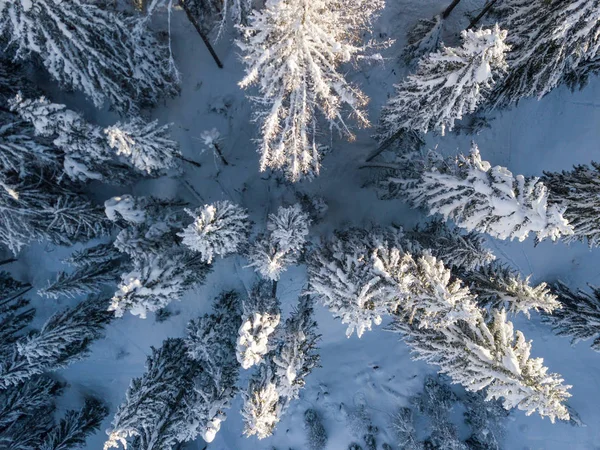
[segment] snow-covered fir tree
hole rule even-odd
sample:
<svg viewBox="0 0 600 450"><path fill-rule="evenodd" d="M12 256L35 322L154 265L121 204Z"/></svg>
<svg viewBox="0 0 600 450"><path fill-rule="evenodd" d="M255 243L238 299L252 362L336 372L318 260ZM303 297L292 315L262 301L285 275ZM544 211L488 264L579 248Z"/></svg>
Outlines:
<svg viewBox="0 0 600 450"><path fill-rule="evenodd" d="M192 408L197 430L193 430L195 434L200 434L206 442L212 442L226 417L225 411L230 408L232 401L238 392L236 385L239 373L239 364L236 358L236 341L238 330L241 324L241 300L235 292L229 291L221 294L215 301L213 307L213 312L189 323L185 341L188 351L188 356L201 365L202 369L195 379L194 384L198 397Z"/></svg>
<svg viewBox="0 0 600 450"><path fill-rule="evenodd" d="M182 244L200 254L205 262L210 264L216 256L224 257L230 254L238 252L247 242L250 229L247 210L228 201L218 201L213 204L207 205L195 210L186 210L190 216L195 220L178 235L182 237Z"/></svg>
<svg viewBox="0 0 600 450"><path fill-rule="evenodd" d="M116 151L116 155L121 156L131 165L140 172L150 175L164 173L167 169L178 167L178 160L181 156L178 143L170 138L170 125L159 126L157 120L146 123L138 116L125 123L118 123L104 129L110 147Z"/></svg>
<svg viewBox="0 0 600 450"><path fill-rule="evenodd" d="M267 233L260 234L248 251L247 257L250 262L248 266L253 268L265 279L276 282L280 277L281 273L286 270L288 266L296 264L304 248L309 228L311 222L307 213L303 211L299 203L288 207L280 207L276 214L270 214L267 223Z"/></svg>
<svg viewBox="0 0 600 450"><path fill-rule="evenodd" d="M121 263L118 259L114 259L101 263L90 264L82 266L71 272L59 272L55 280L51 282L45 287L38 290L38 295L50 298L69 297L76 297L82 295L96 294L101 292L102 288L108 284L114 283L118 280L121 269Z"/></svg>
<svg viewBox="0 0 600 450"><path fill-rule="evenodd" d="M163 174L169 169L176 167L181 156L178 144L169 137L169 125L160 126L157 121L146 123L139 117L105 128L89 123L77 112L67 109L65 105L52 103L44 97L35 100L25 99L18 94L10 103L12 109L33 126L37 135L51 139L55 147L60 149L64 173L71 179L77 181L97 180L120 184L130 182L141 176L158 176Z"/></svg>
<svg viewBox="0 0 600 450"><path fill-rule="evenodd" d="M571 290L563 283L558 283L554 288L554 293L557 295L562 307L556 311L550 316L546 316L545 320L552 323L554 331L561 336L566 336L571 338L573 344L582 341L593 339L591 346L594 350L600 352L600 288L591 287L591 293L580 290L575 291Z"/></svg>
<svg viewBox="0 0 600 450"><path fill-rule="evenodd" d="M35 375L60 369L86 356L93 341L103 336L105 328L112 318L112 314L107 311L107 300L102 298L89 298L70 308L57 313L47 320L39 331L34 331L22 337L15 342L10 353L0 367L0 389L4 389L22 382Z"/></svg>
<svg viewBox="0 0 600 450"><path fill-rule="evenodd" d="M469 270L474 270L488 265L497 258L484 244L484 237L480 234L473 232L465 233L443 221L434 219L421 226L417 226L412 230L406 232L407 238L415 241L425 249L430 250L435 257L443 261L448 267Z"/></svg>
<svg viewBox="0 0 600 450"><path fill-rule="evenodd" d="M417 437L417 432L415 426L413 412L411 408L403 407L394 415L392 424L394 433L400 448L408 450L424 450L423 444Z"/></svg>
<svg viewBox="0 0 600 450"><path fill-rule="evenodd" d="M316 332L317 325L313 317L313 300L308 294L299 298L297 308L287 320L281 331L278 345L272 354L272 358L280 400L283 400L282 408L284 412L290 402L298 398L300 389L304 387L306 378L319 363L320 358L316 349L316 342L319 337Z"/></svg>
<svg viewBox="0 0 600 450"><path fill-rule="evenodd" d="M242 414L245 423L244 434L248 436L257 435L260 440L270 436L291 402L299 397L299 391L304 387L306 378L319 363L319 356L316 350L316 342L319 337L316 333L316 323L313 318L313 302L309 296L299 297L298 307L287 320L284 326L280 328L274 343L256 371L250 379L247 389L243 394L244 403Z"/></svg>
<svg viewBox="0 0 600 450"><path fill-rule="evenodd" d="M235 26L246 24L253 8L253 4L252 0L180 0L185 6L198 21L198 22L207 33L216 27L217 37L220 37L229 23Z"/></svg>
<svg viewBox="0 0 600 450"><path fill-rule="evenodd" d="M549 201L565 208L564 216L574 228L574 235L564 237L565 243L577 240L587 242L590 247L600 246L600 164L593 162L589 165L575 165L572 171L552 172L544 172L542 179L549 191Z"/></svg>
<svg viewBox="0 0 600 450"><path fill-rule="evenodd" d="M187 347L184 340L171 338L164 341L159 350L153 347L151 355L147 359L145 372L141 377L133 379L127 392L125 401L120 405L113 419L111 428L107 430L108 438L104 445L104 450L121 447L139 450L170 450L176 445L189 439L190 433L196 426L195 418L191 407L199 398L194 386L194 378L202 370L199 364L187 356Z"/></svg>
<svg viewBox="0 0 600 450"><path fill-rule="evenodd" d="M280 315L279 302L275 296L271 285L265 281L260 280L253 288L243 303L242 323L238 331L237 346L237 360L244 369L260 364L267 353L274 348L273 335L280 322Z"/></svg>
<svg viewBox="0 0 600 450"><path fill-rule="evenodd" d="M281 406L279 393L276 384L276 379L271 366L267 364L263 364L258 369L257 373L250 379L247 391L242 393L244 402L241 413L244 420L244 435L249 436L256 435L260 440L271 436L281 416Z"/></svg>
<svg viewBox="0 0 600 450"><path fill-rule="evenodd" d="M355 331L359 337L374 324L379 326L383 317L397 308L398 299L391 295L383 295L383 291L389 286L384 279L375 272L371 260L371 253L376 245L373 241L375 232L370 233L364 230L352 229L344 232L338 232L335 236L323 243L310 257L308 265L308 275L311 294L315 295L342 323L348 325L346 334L349 338Z"/></svg>
<svg viewBox="0 0 600 450"><path fill-rule="evenodd" d="M557 296L552 293L550 288L544 281L535 287L530 284L530 276L523 279L519 274L502 264L494 263L474 271L460 273L464 280L468 282L471 290L477 297L478 302L483 306L489 308L505 309L512 314L522 313L529 318L531 310L542 312L550 314L561 307L561 303L557 300Z"/></svg>
<svg viewBox="0 0 600 450"><path fill-rule="evenodd" d="M32 289L31 285L17 281L6 272L0 272L0 364L5 364L4 359L9 358L12 354L16 342L23 337L27 328L33 319L35 314L35 309L30 307L30 301L22 296Z"/></svg>
<svg viewBox="0 0 600 450"><path fill-rule="evenodd" d="M167 50L147 29L142 35L132 32L137 20L124 17L87 1L77 0L58 3L52 0L23 0L9 1L3 0L0 4L0 33L7 38L9 55L18 60L34 55L40 60L50 75L66 88L81 91L99 107L106 102L120 111L130 111L138 107L155 104L160 98L178 92L171 68L164 62L169 60Z"/></svg>
<svg viewBox="0 0 600 450"><path fill-rule="evenodd" d="M403 318L394 321L387 330L403 334L403 339L412 349L416 358L439 366L442 373L447 373L454 383L461 383L467 390L476 392L486 388L487 399L501 399L505 409L517 408L525 411L528 415L536 412L543 417L548 417L553 422L557 419L568 419L569 415L564 403L570 395L568 391L570 386L563 384L563 379L557 374L548 372L541 358L531 358L531 345L520 331L515 331L511 322L507 322L505 311L492 310L491 317L486 319L482 313L475 312L472 322L460 320L444 328L433 329L426 327L419 327L418 323L410 323Z"/></svg>
<svg viewBox="0 0 600 450"><path fill-rule="evenodd" d="M578 78L585 77L589 63L597 59L600 46L600 5L598 0L538 0L534 1L518 0L503 0L493 7L502 25L510 31L507 40L512 48L507 58L510 68L507 78L497 85L491 100L491 106L507 106L515 103L523 97L534 97L541 98L565 80L571 74L579 71Z"/></svg>
<svg viewBox="0 0 600 450"><path fill-rule="evenodd" d="M245 26L241 27L244 38L238 42L246 68L246 75L239 85L244 88L257 84L260 95L253 98L258 108L255 117L261 129L259 143L260 171L268 168L284 170L288 178L293 181L320 174L320 145L317 141L319 115L324 117L331 129L352 140L354 136L344 116L346 109L361 127L369 124L364 107L369 99L356 86L348 82L338 69L341 64L362 59L373 46L364 42L363 34L370 31L372 18L384 5L384 1L344 0L268 0L263 10L254 10Z"/></svg>
<svg viewBox="0 0 600 450"><path fill-rule="evenodd" d="M84 445L88 435L96 432L99 428L104 418L108 413L108 408L99 401L93 398L88 398L85 402L84 406L79 410L73 410L67 411L57 424L48 433L40 447L40 450L62 450L77 449Z"/></svg>
<svg viewBox="0 0 600 450"><path fill-rule="evenodd" d="M548 204L548 189L537 177L527 178L521 175L514 176L507 168L499 166L492 167L490 163L482 160L478 147L474 145L469 156L460 155L456 161L449 161L446 170L441 171L435 170L425 171L418 182L406 182L406 193L414 205L426 207L431 214L439 213L447 220L453 220L458 227L471 231L487 233L499 239L513 239L524 240L534 232L538 241L548 238L552 240L573 234L573 228L563 216L564 207Z"/></svg>
<svg viewBox="0 0 600 450"><path fill-rule="evenodd" d="M195 285L203 282L210 269L200 256L187 251L177 250L158 254L145 253L138 255L132 262L132 269L121 275L121 280L109 306L109 310L114 311L115 317L122 317L126 311L141 318L146 318L148 312L155 312L181 297L186 291Z"/></svg>
<svg viewBox="0 0 600 450"><path fill-rule="evenodd" d="M441 50L424 57L419 63L416 73L409 76L407 80L396 86L396 94L383 109L378 135L379 141L384 141L393 137L405 129L419 131L425 133L431 130L440 131L443 135L446 130L452 130L456 120L460 120L466 114L474 112L481 103L502 72L506 69L505 54L509 47L505 44L506 32L497 26L491 29L462 31L463 46L457 48L445 47Z"/></svg>

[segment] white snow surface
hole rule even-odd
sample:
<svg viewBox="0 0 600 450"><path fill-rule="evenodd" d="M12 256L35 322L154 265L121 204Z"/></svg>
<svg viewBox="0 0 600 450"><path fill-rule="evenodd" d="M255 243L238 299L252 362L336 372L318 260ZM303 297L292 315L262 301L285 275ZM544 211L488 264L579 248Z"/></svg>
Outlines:
<svg viewBox="0 0 600 450"><path fill-rule="evenodd" d="M319 178L290 187L278 182L275 176L259 172L259 159L253 139L257 137L256 125L250 121L250 105L237 85L244 71L229 35L224 35L215 46L226 68L218 69L182 11L175 11L172 17L173 51L180 68L183 82L181 94L151 113L162 123L174 122L173 137L180 142L183 156L198 159L201 129L221 129L223 150L231 159L231 166L217 168L205 154L200 168L186 164L183 177L154 179L133 188L135 195L180 196L195 206L226 199L248 208L251 220L264 229L268 214L276 212L278 207L295 202L294 190L322 196L330 206L322 222L311 227L310 239L350 225L359 226L399 224L409 228L424 216L402 202L378 200L374 190L361 187L371 174L359 166L376 145L371 130L360 131L352 144L332 137L332 152L325 157ZM256 437L244 438L239 396L210 446L209 450L307 449L302 413L311 406L319 411L328 434L327 450L341 450L361 438L353 437L339 408L342 401L348 409L364 406L378 430L377 443L387 442L396 448L389 421L400 406L408 406L408 398L421 390L424 377L436 369L423 363L411 361L408 347L380 326L359 338L346 339L345 326L332 318L328 310L317 304L315 312L322 338L319 342L322 366L310 375L299 400L293 402L272 436L258 443ZM209 310L213 299L222 289L236 289L245 294L253 284L254 271L243 268L247 261L236 257L216 261L206 283L183 297L173 308L179 313L160 323L127 315L109 325L106 338L93 344L91 356L57 373L69 383L68 395L63 397L61 408L68 409L80 404L83 394L94 394L108 403L111 410L100 431L88 439L85 450L101 449L113 414L123 400L131 378L142 375L150 346L159 346L165 338L183 336L187 322ZM562 86L540 101L526 99L517 108L496 114L497 118L477 138L484 159L528 176L541 175L542 170L557 171L598 158L600 135L600 79L593 77L584 91L572 93ZM571 348L568 338L556 337L535 313L529 321L519 316L513 322L533 343L533 356L541 356L551 371L561 373L567 383L573 385L570 403L588 427L574 427L513 411L508 421L507 449L582 450L596 448L600 439L600 407L600 355L583 342ZM571 289L600 284L599 249L591 250L583 243L543 242L534 247L533 237L521 243L487 239L500 260L506 262L525 275L533 274L532 282L563 280ZM370 96L369 115L375 124L382 106L407 70L396 61L405 41L405 33L418 18L434 17L448 3L435 0L389 0L375 31L397 38L396 44L384 53L385 63L347 69L348 77ZM63 266L59 263L70 251L38 243L25 250L16 269L37 288L44 286ZM283 272L277 289L285 320L305 284L305 271L303 265ZM472 136L429 135L427 145L449 155L468 151ZM463 13L479 9L484 1L463 0L447 21L447 28L463 29L468 22ZM36 300L39 323L72 300ZM87 117L99 123L113 123L118 118L88 106ZM206 444L200 440L186 445L186 450L202 450ZM443 37L452 46L456 35L447 29ZM81 101L68 95L63 100L81 106ZM97 193L104 200L122 192ZM240 385L245 386L248 373L242 373Z"/></svg>

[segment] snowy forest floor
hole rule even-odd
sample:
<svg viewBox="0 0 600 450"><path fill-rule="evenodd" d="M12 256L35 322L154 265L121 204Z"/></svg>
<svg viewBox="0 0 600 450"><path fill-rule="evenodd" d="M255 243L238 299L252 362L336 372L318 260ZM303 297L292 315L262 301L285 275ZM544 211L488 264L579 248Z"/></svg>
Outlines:
<svg viewBox="0 0 600 450"><path fill-rule="evenodd" d="M231 32L215 44L226 68L219 70L181 10L173 14L173 51L182 75L182 94L151 113L162 122L174 122L174 138L179 141L185 156L202 162L201 169L188 165L182 178L153 180L134 187L135 195L178 196L196 206L227 198L248 208L257 227L262 227L268 214L283 204L294 202L296 191L322 196L330 207L324 220L310 229L313 240L339 227L399 224L409 228L424 217L400 201L380 201L373 189L365 186L372 174L359 166L376 145L371 130L359 130L356 142L347 143L325 133L320 139L332 142L332 151L324 160L321 175L314 181L291 185L282 182L275 174L258 173L258 155L255 150L256 125L250 121L251 106L237 85L243 73ZM216 450L280 449L306 449L303 413L309 406L320 412L329 437L327 450L345 450L350 442L362 439L340 411L341 402L349 411L363 407L378 430L377 441L395 446L389 423L396 410L422 389L424 376L435 371L435 367L412 361L408 349L396 336L377 327L360 338L345 338L345 326L333 320L329 311L318 305L316 312L319 329L322 367L312 373L300 400L294 403L270 439L243 438L239 399L235 402L215 441L207 447ZM560 170L598 158L600 137L600 80L594 78L583 91L573 93L561 87L540 101L526 100L513 110L500 112L478 136L428 136L427 146L449 154L468 151L472 138L479 144L483 158L525 175L541 175L543 170ZM223 289L236 289L243 292L251 286L254 274L241 257L218 261L206 284L169 307L174 315L160 324L151 315L145 320L129 315L110 324L106 338L94 344L91 356L58 374L69 382L71 396L64 397L65 408L80 394L91 392L107 402L112 411L101 428L108 428L113 413L123 399L131 378L141 374L151 346L159 346L164 338L183 335L187 322L208 310L214 297ZM533 343L534 356L542 356L551 370L561 373L568 384L573 384L571 404L587 427L574 427L564 423L555 424L517 411L511 412L505 449L600 449L600 407L600 356L583 343L571 348L568 339L554 336L550 328L534 315L530 321L518 317L514 323ZM535 247L533 241L508 243L489 239L489 245L501 260L506 261L536 282L562 280L572 288L585 288L586 283L600 285L599 249L590 251L584 244L543 243ZM390 0L375 28L379 35L396 39L396 43L384 53L385 63L347 69L348 76L370 96L370 118L376 124L381 107L407 69L398 60L408 28L419 18L430 18L446 6L447 1ZM41 245L31 247L21 257L22 270L36 287L43 287L62 267L61 261L67 250ZM304 269L299 267L284 273L277 292L286 315L305 285ZM457 35L451 31L463 29L468 22L465 13L478 11L483 1L464 0L452 14L445 37L450 44ZM215 127L223 135L222 151L232 165L224 166L208 151L202 153L201 132ZM63 99L72 107L84 110L90 119L101 124L112 122L111 113L95 111L75 97ZM56 301L37 299L40 321L57 309ZM100 449L105 439L103 431L88 439L87 449ZM202 439L185 445L185 449L205 449ZM122 193L103 190L97 193L99 200ZM166 27L166 17L158 16L157 26ZM248 374L242 374L242 386Z"/></svg>

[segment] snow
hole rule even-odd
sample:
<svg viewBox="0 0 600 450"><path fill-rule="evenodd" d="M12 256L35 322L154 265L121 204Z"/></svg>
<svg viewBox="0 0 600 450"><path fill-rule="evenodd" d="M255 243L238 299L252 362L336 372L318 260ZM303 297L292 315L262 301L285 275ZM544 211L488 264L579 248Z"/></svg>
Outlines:
<svg viewBox="0 0 600 450"><path fill-rule="evenodd" d="M237 58L237 51L225 36L215 46L226 68L219 70L180 10L173 13L173 48L183 79L182 93L152 113L163 123L174 123L173 132L186 158L198 155L198 131L213 127L222 130L223 148L235 163L216 176L216 168L205 159L201 168L186 165L183 177L146 182L133 188L144 195L179 195L196 206L224 199L244 206L257 226L265 227L268 214L294 201L295 190L323 196L330 207L322 222L311 227L310 236L325 235L348 224L358 226L399 223L408 229L424 216L399 200L379 201L374 191L362 187L371 172L359 168L375 146L369 129L357 132L356 141L349 144L332 136L334 151L323 159L320 176L313 181L291 187L280 184L274 175L258 173L259 163L255 145L256 125L250 122L250 106L236 84L243 76L243 69ZM411 362L408 347L397 341L397 337L376 327L359 339L346 339L344 326L323 307L316 306L316 316L322 337L319 343L322 364L307 379L307 387L280 422L273 436L258 443L256 439L243 437L239 397L209 448L216 450L252 450L258 448L306 448L302 419L305 408L314 407L323 417L329 438L327 450L345 449L354 438L339 410L342 402L349 408L364 407L379 430L378 441L394 444L389 418L421 388L424 376L436 370L423 362ZM562 86L541 100L523 100L517 108L496 114L496 119L477 138L483 159L527 176L540 176L543 170L559 171L597 158L600 135L600 80L594 77L584 91L572 93ZM102 428L107 429L116 409L123 400L131 378L141 374L151 345L157 346L167 337L183 335L187 321L207 311L215 294L230 287L245 293L255 276L242 259L217 260L206 284L184 296L175 308L176 314L162 324L128 315L111 323L106 338L93 344L91 356L58 373L68 381L73 397L91 391L109 402L111 411ZM506 449L535 448L553 450L594 448L600 440L600 412L595 399L600 398L600 356L584 342L572 347L568 338L555 336L534 312L530 321L520 316L513 319L516 328L533 341L532 355L544 358L544 364L562 375L567 383L573 385L570 403L587 427L551 422L517 411L510 413ZM535 246L532 237L522 242L499 241L489 237L489 245L499 258L525 275L532 273L535 283L563 280L571 288L586 287L586 283L599 284L598 249L589 250L584 243L543 242ZM419 18L432 17L440 11L440 1L399 0L389 6L375 30L398 38L398 42L386 55L385 65L347 71L348 75L371 99L368 112L375 123L381 107L405 71L395 61L404 43L404 32ZM58 261L69 253L62 248L36 244L21 252L18 270L37 287L44 286L60 266ZM304 287L305 271L299 266L281 274L278 290L285 316ZM427 136L427 147L452 155L468 150L471 136ZM463 13L480 8L482 1L463 0L452 15L446 28L452 29ZM102 431L89 439L84 449L95 450L101 448L106 437ZM58 304L38 299L40 315L50 316ZM114 117L89 109L102 120L114 124ZM200 440L187 445L192 450L202 450L206 444ZM213 106L225 104L222 114ZM109 191L103 198L122 193Z"/></svg>

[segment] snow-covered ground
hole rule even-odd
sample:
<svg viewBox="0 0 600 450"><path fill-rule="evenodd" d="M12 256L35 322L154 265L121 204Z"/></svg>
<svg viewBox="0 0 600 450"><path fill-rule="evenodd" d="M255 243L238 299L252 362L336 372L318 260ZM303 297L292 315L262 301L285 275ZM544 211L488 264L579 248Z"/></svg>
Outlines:
<svg viewBox="0 0 600 450"><path fill-rule="evenodd" d="M197 34L180 10L173 15L173 50L182 75L182 93L152 113L160 121L174 123L173 135L180 143L185 156L202 162L201 168L188 165L182 178L149 181L135 187L134 194L183 197L196 207L217 200L229 200L247 207L257 227L263 226L267 215L283 204L295 201L295 191L321 195L330 206L324 221L311 228L312 239L348 225L399 224L410 227L423 217L399 200L380 201L373 189L364 187L371 174L359 166L375 147L370 130L359 131L356 142L348 143L332 137L332 153L325 158L319 179L294 185L282 184L276 175L258 172L258 155L255 150L256 125L250 121L251 107L236 83L242 78L242 68L230 36L224 36L215 46L226 67L218 70ZM399 406L407 405L407 399L421 390L424 376L436 368L411 360L408 348L380 326L360 338L345 338L345 326L334 320L329 312L319 305L316 311L319 326L322 367L309 376L302 398L292 405L271 439L243 438L238 398L210 449L230 450L306 448L302 413L310 406L321 413L329 437L328 450L345 450L350 442L361 440L343 413L364 406L378 430L377 443L386 442L396 448L389 424ZM585 90L573 93L561 87L542 100L526 100L513 110L500 112L478 136L429 136L427 145L448 154L468 152L471 139L475 139L485 160L507 166L515 173L540 176L543 170L560 170L598 158L600 137L600 80L593 78ZM218 260L205 285L189 293L170 308L178 314L159 324L151 314L145 321L128 314L110 325L105 339L95 343L90 357L58 373L70 383L71 396L64 397L65 407L79 394L93 393L110 404L111 411L102 428L108 428L112 415L123 399L131 378L141 374L151 346L159 346L166 337L183 335L187 322L208 310L212 300L221 290L234 288L243 292L251 286L254 274L241 257ZM555 424L514 410L510 415L506 449L600 449L600 407L600 355L583 343L571 348L568 339L554 336L535 314L530 321L519 317L514 323L533 343L534 356L542 356L550 370L561 373L573 387L571 403L587 427L574 427L564 423ZM599 248L591 251L583 244L542 243L535 247L532 238L522 243L488 241L497 256L538 282L560 280L573 288L600 284ZM397 60L407 28L419 18L428 18L446 6L447 1L388 0L388 5L375 29L383 36L397 39L396 44L385 52L386 64L348 68L348 76L372 98L369 108L373 124L383 103L406 71ZM62 268L59 259L65 256L65 250L33 245L23 256L21 265L38 288ZM277 292L287 315L306 282L303 266L284 272ZM224 167L203 144L200 134L215 127L223 137L221 148L230 165ZM464 13L475 10L483 1L463 0L448 22L449 28L459 29L465 25ZM40 299L39 318L49 315L56 307L56 301ZM88 439L87 449L100 449L106 437L102 432ZM86 109L89 117L100 122L107 121L106 113ZM204 449L206 444L201 440L185 445L185 449ZM103 197L122 193L102 191ZM450 40L456 35L448 31L446 38ZM248 374L242 374L242 386Z"/></svg>

